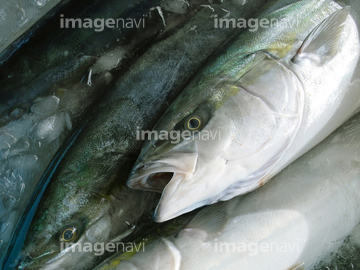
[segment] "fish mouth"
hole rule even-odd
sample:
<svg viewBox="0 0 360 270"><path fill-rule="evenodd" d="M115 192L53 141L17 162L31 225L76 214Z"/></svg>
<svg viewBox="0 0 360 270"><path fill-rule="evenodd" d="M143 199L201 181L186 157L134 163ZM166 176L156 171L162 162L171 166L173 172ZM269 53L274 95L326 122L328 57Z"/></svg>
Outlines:
<svg viewBox="0 0 360 270"><path fill-rule="evenodd" d="M177 153L175 158L171 156L160 160L142 163L138 163L133 169L127 182L127 187L134 189L157 192L161 193L171 180L175 178L179 178L185 179L190 175L194 173L196 167L198 155L197 153Z"/></svg>
<svg viewBox="0 0 360 270"><path fill-rule="evenodd" d="M53 260L54 257L56 257L56 252L52 250L43 254L39 255L36 257L32 257L30 254L26 253L21 253L21 257L15 269L20 270L24 269L25 270L35 270L40 269L47 265L49 261Z"/></svg>
<svg viewBox="0 0 360 270"><path fill-rule="evenodd" d="M170 172L157 172L159 173L154 173L148 176L142 180L143 185L149 189L151 189L154 191L161 192L170 181L173 177L174 173Z"/></svg>

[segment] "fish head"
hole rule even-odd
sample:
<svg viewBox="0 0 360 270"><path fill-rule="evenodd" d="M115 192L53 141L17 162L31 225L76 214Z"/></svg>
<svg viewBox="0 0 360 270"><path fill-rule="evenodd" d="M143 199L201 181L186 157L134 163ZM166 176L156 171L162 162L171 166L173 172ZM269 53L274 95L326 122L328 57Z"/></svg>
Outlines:
<svg viewBox="0 0 360 270"><path fill-rule="evenodd" d="M128 182L129 187L154 191L161 192L167 183L167 178L171 177L173 173L186 177L193 174L196 167L199 154L197 150L198 138L203 134L209 130L204 128L211 119L212 111L212 104L205 101L205 99L199 96L198 101L192 104L187 103L185 99L180 99L174 108L170 108L155 128L151 131L138 131L143 139L149 134L141 153L131 174L133 180ZM179 113L176 107L183 111Z"/></svg>
<svg viewBox="0 0 360 270"><path fill-rule="evenodd" d="M23 257L19 265L18 269L54 269L50 266L56 262L61 261L66 263L66 260L73 261L75 256L79 255L75 252L68 252L70 247L75 244L89 241L89 237L93 237L90 229L101 219L103 220L102 225L98 227L99 232L110 226L106 224L106 214L102 214L98 211L101 209L105 210L108 206L108 202L104 200L102 202L98 201L99 205L99 209L93 209L93 215L89 216L83 208L80 210L67 209L72 213L70 217L61 217L61 211L59 215L54 212L51 203L47 212L43 212L42 215L36 215L33 223L30 228L22 253ZM72 203L77 203L81 195L79 193L78 197L72 198ZM64 269L59 264L59 269ZM65 205L60 206L65 208Z"/></svg>
<svg viewBox="0 0 360 270"><path fill-rule="evenodd" d="M256 52L228 65L225 73L217 72L216 76L207 76L206 71L200 79L195 80L171 106L153 129L153 137L146 142L128 180L128 186L137 189L163 192L154 214L155 221L162 222L183 214L201 206L223 200L241 190L245 193L262 184L261 180L275 164L291 143L301 121L303 106L303 89L301 83L293 72L268 54L261 52ZM175 140L161 134L171 134L176 132ZM184 136L184 132L190 132L189 137Z"/></svg>
<svg viewBox="0 0 360 270"><path fill-rule="evenodd" d="M27 235L21 255L22 257L17 269L71 269L76 265L78 269L87 269L96 265L107 256L116 251L120 251L123 246L118 244L126 237L138 229L138 222L149 205L149 199L153 194L129 189L124 185L115 185L116 181L122 180L118 176L111 180L100 178L101 176L94 174L91 178L88 174L96 166L90 166L75 174L69 173L63 176L56 176L48 187L39 205ZM109 245L113 246L109 253ZM98 174L103 175L100 169ZM74 182L70 179L79 179Z"/></svg>

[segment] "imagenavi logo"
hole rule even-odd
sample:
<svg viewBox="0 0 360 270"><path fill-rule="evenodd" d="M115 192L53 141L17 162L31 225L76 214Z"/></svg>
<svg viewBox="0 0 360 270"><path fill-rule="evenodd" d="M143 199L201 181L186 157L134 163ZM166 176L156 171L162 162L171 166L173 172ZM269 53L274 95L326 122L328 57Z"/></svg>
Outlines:
<svg viewBox="0 0 360 270"><path fill-rule="evenodd" d="M71 29L80 28L89 29L93 29L97 32L102 32L105 28L114 29L124 29L141 28L145 28L145 17L137 19L133 18L106 18L108 19L100 18L94 18L96 19L86 18L83 19L79 18L65 18L64 14L60 14L60 28Z"/></svg>

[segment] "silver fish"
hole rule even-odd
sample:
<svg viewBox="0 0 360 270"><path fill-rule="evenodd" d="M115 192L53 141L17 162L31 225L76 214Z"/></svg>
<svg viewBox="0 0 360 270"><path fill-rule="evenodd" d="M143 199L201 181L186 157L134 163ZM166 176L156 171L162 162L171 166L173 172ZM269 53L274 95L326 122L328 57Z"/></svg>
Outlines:
<svg viewBox="0 0 360 270"><path fill-rule="evenodd" d="M159 135L146 142L129 178L128 187L163 193L154 215L155 222L163 222L202 206L229 199L235 196L247 193L263 185L273 176L295 159L316 145L353 114L359 106L359 100L353 97L359 95L357 88L351 85L352 77L358 61L360 48L357 28L348 8L342 8L333 1L300 1L259 18L279 22L271 28L261 28L256 32L248 32L239 36L227 50L219 56L192 81L157 123L152 132ZM177 142L159 136L173 132L182 136ZM290 27L291 22L297 26Z"/></svg>

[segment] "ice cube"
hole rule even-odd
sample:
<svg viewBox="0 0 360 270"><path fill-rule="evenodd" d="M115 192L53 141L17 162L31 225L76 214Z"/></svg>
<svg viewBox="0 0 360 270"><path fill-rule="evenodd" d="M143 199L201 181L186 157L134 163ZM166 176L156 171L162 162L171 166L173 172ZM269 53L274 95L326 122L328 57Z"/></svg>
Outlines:
<svg viewBox="0 0 360 270"><path fill-rule="evenodd" d="M31 110L33 113L41 115L45 115L47 116L53 114L57 110L59 103L60 99L58 97L54 96L48 96L50 97L40 98L36 99L34 104L32 105Z"/></svg>
<svg viewBox="0 0 360 270"><path fill-rule="evenodd" d="M71 122L68 115L67 114L62 112L48 117L45 119L39 122L36 126L36 135L37 139L42 140L47 140L49 143L57 138L64 132L65 128L67 128L71 127Z"/></svg>

